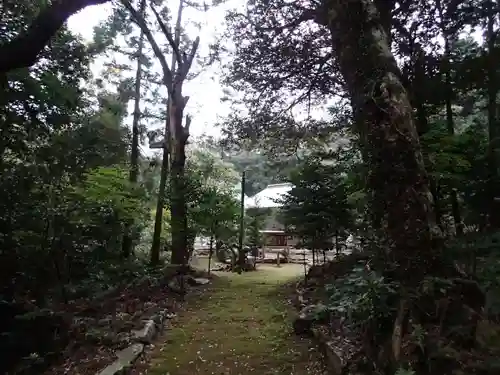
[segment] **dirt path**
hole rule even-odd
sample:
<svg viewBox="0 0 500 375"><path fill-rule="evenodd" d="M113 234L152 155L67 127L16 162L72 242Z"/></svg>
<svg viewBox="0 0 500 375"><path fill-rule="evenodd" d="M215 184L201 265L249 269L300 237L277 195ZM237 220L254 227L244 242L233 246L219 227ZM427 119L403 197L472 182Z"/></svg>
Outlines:
<svg viewBox="0 0 500 375"><path fill-rule="evenodd" d="M259 271L240 275L227 273L220 273L203 295L192 295L184 312L172 321L172 327L168 328L160 345L156 350L148 374L159 375L195 375L199 374L236 375L256 374L263 375L306 375L323 374L320 358L308 340L296 338L291 331L290 316L292 308L286 304L285 288L282 286L302 272L293 265L285 265L280 268L273 266L261 266Z"/></svg>

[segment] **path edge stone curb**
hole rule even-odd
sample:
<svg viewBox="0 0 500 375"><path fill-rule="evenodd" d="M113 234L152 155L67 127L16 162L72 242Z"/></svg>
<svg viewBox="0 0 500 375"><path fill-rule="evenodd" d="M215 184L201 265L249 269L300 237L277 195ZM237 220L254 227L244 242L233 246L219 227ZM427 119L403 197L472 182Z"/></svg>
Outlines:
<svg viewBox="0 0 500 375"><path fill-rule="evenodd" d="M137 359L144 351L144 344L140 343L135 343L120 351L116 354L118 358L111 364L106 367L102 370L97 373L99 375L124 375L128 373L130 369L133 364Z"/></svg>
<svg viewBox="0 0 500 375"><path fill-rule="evenodd" d="M133 343L124 349L116 353L117 359L100 371L95 374L97 375L124 375L128 374L132 366L144 351L146 345L151 344L156 337L162 332L165 326L165 322L173 316L169 314L168 310L164 309L150 318L145 320L145 324L141 330L132 331L133 336L132 341Z"/></svg>
<svg viewBox="0 0 500 375"><path fill-rule="evenodd" d="M329 375L342 375L347 363L341 350L338 350L333 340L326 335L322 330L314 326L314 322L312 320L311 325L306 331L301 334L309 332L312 336L319 350L323 355L327 371ZM299 313L299 320L300 318L300 313L307 304L307 300L304 295L305 294L305 290L297 285L295 292L294 304Z"/></svg>
<svg viewBox="0 0 500 375"><path fill-rule="evenodd" d="M323 355L329 375L341 375L346 365L337 351L331 340L320 330L316 328L312 328L312 333L319 348Z"/></svg>

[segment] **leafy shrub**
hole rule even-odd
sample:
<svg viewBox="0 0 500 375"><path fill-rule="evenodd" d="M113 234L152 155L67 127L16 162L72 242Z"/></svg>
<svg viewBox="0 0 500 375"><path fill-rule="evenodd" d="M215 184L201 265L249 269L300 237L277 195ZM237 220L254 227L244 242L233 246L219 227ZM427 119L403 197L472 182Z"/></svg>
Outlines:
<svg viewBox="0 0 500 375"><path fill-rule="evenodd" d="M142 231L142 235L138 244L136 248L136 255L144 259L149 259L150 255L150 251L153 240L156 213L156 209L152 209L150 213L150 219L148 225L146 225ZM170 211L166 208L164 208L163 213L162 225L162 229L160 237L160 245L164 252L161 255L163 257L167 260L170 254L165 253L165 251L170 250L171 246L171 233L170 220L171 222Z"/></svg>
<svg viewBox="0 0 500 375"><path fill-rule="evenodd" d="M333 284L327 285L326 289L329 294L329 302L328 309L336 315L347 319L350 324L355 325L359 325L365 323L370 320L382 318L393 315L392 298L396 296L397 285L387 281L373 270L368 270L365 266L359 265L354 268L351 272L342 277L336 279Z"/></svg>
<svg viewBox="0 0 500 375"><path fill-rule="evenodd" d="M41 360L40 365L44 364L42 358L50 354L53 354L61 350L67 343L68 322L60 315L55 314L46 309L34 309L31 307L8 302L0 299L0 314L1 318L0 325L0 351L1 355L0 368L0 373L8 373L9 369L18 364L20 357L30 363L37 358Z"/></svg>

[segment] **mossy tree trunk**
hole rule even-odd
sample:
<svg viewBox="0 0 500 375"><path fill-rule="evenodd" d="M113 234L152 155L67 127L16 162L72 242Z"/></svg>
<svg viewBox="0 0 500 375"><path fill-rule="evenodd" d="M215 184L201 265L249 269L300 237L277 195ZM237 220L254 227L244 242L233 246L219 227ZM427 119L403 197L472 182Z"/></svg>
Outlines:
<svg viewBox="0 0 500 375"><path fill-rule="evenodd" d="M171 229L172 233L172 245L171 264L183 265L187 263L188 251L188 237L187 214L185 195L185 178L184 173L186 158L185 151L185 147L189 133L190 118L187 116L185 128L182 125L183 113L184 107L180 108L173 104L170 111L171 115L170 139L171 145L170 178L171 180L170 189Z"/></svg>
<svg viewBox="0 0 500 375"><path fill-rule="evenodd" d="M396 264L396 274L401 281L411 284L418 283L434 264L436 253L433 249L433 238L440 235L432 215L432 199L417 133L408 96L401 80L401 74L389 46L389 39L383 26L376 8L371 0L344 1L338 0L325 0L323 4L327 18L327 25L332 35L333 49L351 99L354 110L360 117L358 122L360 135L366 142L365 147L370 169L368 180L372 201L383 205L384 210L377 210L380 216L382 227L387 237L389 260Z"/></svg>

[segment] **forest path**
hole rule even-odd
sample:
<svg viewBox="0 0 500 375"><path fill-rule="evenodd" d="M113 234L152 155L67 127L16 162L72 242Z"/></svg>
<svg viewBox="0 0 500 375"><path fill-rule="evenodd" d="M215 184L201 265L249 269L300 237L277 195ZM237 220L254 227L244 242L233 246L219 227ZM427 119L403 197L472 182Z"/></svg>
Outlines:
<svg viewBox="0 0 500 375"><path fill-rule="evenodd" d="M304 375L325 374L319 354L309 340L296 337L291 328L293 308L287 301L286 284L298 277L303 271L298 265L288 264L278 268L274 265L259 265L257 272L250 272L239 275L227 272L219 272L210 285L200 293L189 296L185 308L166 330L155 351L148 374L157 375L244 375L249 374L270 375L274 374L287 375Z"/></svg>

